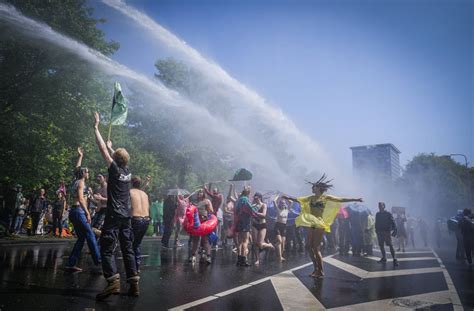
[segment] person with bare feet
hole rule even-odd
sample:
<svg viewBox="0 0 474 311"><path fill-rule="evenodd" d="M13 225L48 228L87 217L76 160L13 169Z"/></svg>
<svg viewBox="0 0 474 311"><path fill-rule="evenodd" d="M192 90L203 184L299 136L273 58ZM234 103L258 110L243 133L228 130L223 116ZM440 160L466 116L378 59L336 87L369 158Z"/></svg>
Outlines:
<svg viewBox="0 0 474 311"><path fill-rule="evenodd" d="M274 249L273 245L269 243L265 243L265 240L267 229L266 219L265 219L267 212L267 204L264 203L262 194L259 192L255 192L254 197L253 204L256 210L257 217L253 218L252 228L253 226L252 234L252 238L254 246L255 263L253 264L258 265L260 262L260 252L264 250Z"/></svg>
<svg viewBox="0 0 474 311"><path fill-rule="evenodd" d="M340 208L340 203L347 202L362 202L362 198L341 198L325 194L325 192L332 188L331 180L326 180L326 175L324 174L317 182L308 182L312 187L313 194L309 196L296 198L286 197L286 198L299 202L301 206L301 212L295 222L298 228L299 226L308 227L306 243L306 247L314 266L314 271L310 275L311 277L320 278L324 276L321 251L321 244L324 232L330 232L330 227L334 220Z"/></svg>

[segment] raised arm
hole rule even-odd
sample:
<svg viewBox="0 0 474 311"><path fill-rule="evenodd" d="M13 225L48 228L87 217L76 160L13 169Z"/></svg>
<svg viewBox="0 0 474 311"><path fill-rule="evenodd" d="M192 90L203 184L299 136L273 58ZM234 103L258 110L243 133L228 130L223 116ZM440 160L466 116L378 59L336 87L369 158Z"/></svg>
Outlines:
<svg viewBox="0 0 474 311"><path fill-rule="evenodd" d="M330 195L326 195L326 198L331 201L336 202L344 203L347 202L363 202L363 199L361 198L342 198Z"/></svg>
<svg viewBox="0 0 474 311"><path fill-rule="evenodd" d="M77 149L78 157L76 165L76 169L81 167L84 153L84 151L82 147L78 147Z"/></svg>
<svg viewBox="0 0 474 311"><path fill-rule="evenodd" d="M142 187L141 188L142 192L143 191L150 185L151 181L151 179L152 179L150 175L147 175L144 183Z"/></svg>
<svg viewBox="0 0 474 311"><path fill-rule="evenodd" d="M235 203L237 199L237 195L235 191L235 187L234 184L230 184L229 189L228 195L227 198L228 198L234 203Z"/></svg>
<svg viewBox="0 0 474 311"><path fill-rule="evenodd" d="M62 214L60 215L64 215L65 211L67 210L67 206L66 199L63 199L63 207Z"/></svg>
<svg viewBox="0 0 474 311"><path fill-rule="evenodd" d="M295 197L291 197L287 195L283 195L282 194L281 199L285 199L291 201L297 202L301 204L301 202Z"/></svg>
<svg viewBox="0 0 474 311"><path fill-rule="evenodd" d="M96 111L94 114L94 127L96 142L99 149L105 161L106 161L108 166L110 166L113 161L113 160L107 149L107 147L103 139L99 130L100 117L98 113Z"/></svg>
<svg viewBox="0 0 474 311"><path fill-rule="evenodd" d="M109 140L106 142L107 148L108 150L111 155L115 152L113 148L112 147L112 142L113 141Z"/></svg>
<svg viewBox="0 0 474 311"><path fill-rule="evenodd" d="M213 193L209 190L210 187L211 189L211 184L208 189L208 186L207 188L207 183L206 185L205 183L203 188L206 194L212 198L214 197Z"/></svg>

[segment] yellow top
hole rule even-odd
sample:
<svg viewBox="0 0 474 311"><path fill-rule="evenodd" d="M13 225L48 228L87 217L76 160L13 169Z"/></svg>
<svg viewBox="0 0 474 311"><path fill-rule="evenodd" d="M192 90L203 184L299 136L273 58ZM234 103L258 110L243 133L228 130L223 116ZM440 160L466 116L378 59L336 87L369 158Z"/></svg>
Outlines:
<svg viewBox="0 0 474 311"><path fill-rule="evenodd" d="M295 223L297 227L303 226L304 227L319 228L323 229L327 232L330 232L330 228L341 206L342 199L331 195L321 195L318 199L313 195L297 198L301 206L301 214L296 218Z"/></svg>

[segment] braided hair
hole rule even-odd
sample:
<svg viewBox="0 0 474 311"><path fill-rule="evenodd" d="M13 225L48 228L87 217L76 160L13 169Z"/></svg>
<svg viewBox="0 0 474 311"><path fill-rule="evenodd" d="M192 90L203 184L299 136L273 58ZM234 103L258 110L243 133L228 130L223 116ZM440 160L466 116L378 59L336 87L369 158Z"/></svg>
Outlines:
<svg viewBox="0 0 474 311"><path fill-rule="evenodd" d="M320 189L321 193L323 193L332 188L333 188L333 185L331 184L332 180L327 180L327 175L325 174L323 174L321 178L319 180L315 182L311 182L306 180L307 183L312 185L312 187L316 187Z"/></svg>

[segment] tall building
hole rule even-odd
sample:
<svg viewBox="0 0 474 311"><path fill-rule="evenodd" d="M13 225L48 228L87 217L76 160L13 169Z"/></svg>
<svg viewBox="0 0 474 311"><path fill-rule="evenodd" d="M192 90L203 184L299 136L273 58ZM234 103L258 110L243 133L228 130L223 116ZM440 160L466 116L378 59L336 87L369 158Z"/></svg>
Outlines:
<svg viewBox="0 0 474 311"><path fill-rule="evenodd" d="M355 177L362 181L366 180L370 180L374 182L380 182L387 181L391 182L400 177L400 164L399 155L401 152L391 143L351 147L352 153L353 173Z"/></svg>

